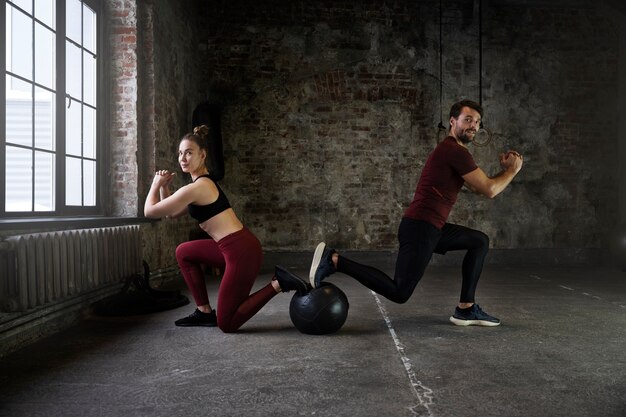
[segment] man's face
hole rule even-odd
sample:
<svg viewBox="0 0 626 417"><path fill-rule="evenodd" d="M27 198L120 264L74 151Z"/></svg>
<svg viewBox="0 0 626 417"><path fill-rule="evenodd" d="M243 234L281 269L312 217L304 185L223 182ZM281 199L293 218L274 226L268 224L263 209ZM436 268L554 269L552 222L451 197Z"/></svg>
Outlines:
<svg viewBox="0 0 626 417"><path fill-rule="evenodd" d="M481 122L481 115L475 110L468 107L463 107L461 112L458 118L451 118L450 121L452 137L453 136L464 144L471 142L480 128Z"/></svg>

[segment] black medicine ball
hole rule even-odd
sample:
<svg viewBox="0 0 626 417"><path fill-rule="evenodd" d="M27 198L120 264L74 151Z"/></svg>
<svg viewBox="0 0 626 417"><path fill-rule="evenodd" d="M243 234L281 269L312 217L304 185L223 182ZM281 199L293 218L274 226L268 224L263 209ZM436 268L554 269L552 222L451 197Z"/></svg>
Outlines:
<svg viewBox="0 0 626 417"><path fill-rule="evenodd" d="M302 295L295 293L291 300L289 310L291 319L295 327L301 332L306 334L319 335L334 333L342 327L347 318L349 306L348 300L344 292L334 285L326 282L322 282L320 287L313 289L307 293Z"/></svg>

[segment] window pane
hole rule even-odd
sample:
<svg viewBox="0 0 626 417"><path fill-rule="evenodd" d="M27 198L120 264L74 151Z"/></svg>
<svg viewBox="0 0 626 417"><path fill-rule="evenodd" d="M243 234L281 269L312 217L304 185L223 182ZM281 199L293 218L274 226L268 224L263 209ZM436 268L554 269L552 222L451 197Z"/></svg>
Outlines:
<svg viewBox="0 0 626 417"><path fill-rule="evenodd" d="M13 3L28 13L32 15L32 1L30 0L12 0Z"/></svg>
<svg viewBox="0 0 626 417"><path fill-rule="evenodd" d="M83 90L84 94L83 101L88 104L95 105L95 100L96 96L95 92L96 66L96 60L94 56L89 53L85 52L83 53L84 63L84 83Z"/></svg>
<svg viewBox="0 0 626 417"><path fill-rule="evenodd" d="M73 97L80 100L82 99L81 90L82 79L81 72L82 65L81 64L81 50L77 47L69 42L66 42L66 91Z"/></svg>
<svg viewBox="0 0 626 417"><path fill-rule="evenodd" d="M35 137L35 147L42 149L50 150L54 151L55 149L55 94L49 92L40 88L35 88L35 117L34 121Z"/></svg>
<svg viewBox="0 0 626 417"><path fill-rule="evenodd" d="M83 156L90 158L96 158L96 149L95 144L96 138L95 123L96 111L88 106L83 106Z"/></svg>
<svg viewBox="0 0 626 417"><path fill-rule="evenodd" d="M55 89L54 81L55 83L55 38L54 33L36 22L35 27L35 80L36 82L52 89Z"/></svg>
<svg viewBox="0 0 626 417"><path fill-rule="evenodd" d="M69 108L66 108L66 154L69 155L82 156L81 147L81 104L78 102L72 102Z"/></svg>
<svg viewBox="0 0 626 417"><path fill-rule="evenodd" d="M55 23L56 15L55 2L51 0L35 0L35 17L53 29L55 29Z"/></svg>
<svg viewBox="0 0 626 417"><path fill-rule="evenodd" d="M54 185L55 181L54 172L54 154L43 152L35 152L35 199L34 211L54 211L54 203L55 189Z"/></svg>
<svg viewBox="0 0 626 417"><path fill-rule="evenodd" d="M96 165L95 161L83 160L84 168L84 177L83 181L84 193L84 206L95 206L96 202L95 200L96 192Z"/></svg>
<svg viewBox="0 0 626 417"><path fill-rule="evenodd" d="M67 0L66 5L66 36L74 41L79 44L81 44L81 2L77 0Z"/></svg>
<svg viewBox="0 0 626 417"><path fill-rule="evenodd" d="M83 47L94 53L96 52L96 15L93 10L88 7L89 6L84 5L83 10Z"/></svg>
<svg viewBox="0 0 626 417"><path fill-rule="evenodd" d="M32 211L32 151L10 146L6 146L6 162L5 185L6 194L5 205L7 212L28 211Z"/></svg>
<svg viewBox="0 0 626 417"><path fill-rule="evenodd" d="M11 12L7 14L7 32L10 27L10 33L6 33L11 41L7 43L7 70L32 81L32 20L11 6ZM9 15L12 17L9 22Z"/></svg>
<svg viewBox="0 0 626 417"><path fill-rule="evenodd" d="M33 104L32 99L32 85L22 81L13 77L7 76L8 86L6 97L6 143L18 144L26 146L32 146L32 108Z"/></svg>
<svg viewBox="0 0 626 417"><path fill-rule="evenodd" d="M66 205L71 206L78 206L82 205L81 201L82 197L81 183L82 179L81 164L81 160L76 158L66 157L66 173L65 171L66 178Z"/></svg>
<svg viewBox="0 0 626 417"><path fill-rule="evenodd" d="M19 99L30 99L32 95L32 83L23 81L18 78L10 76L7 76L6 80L7 96L12 98Z"/></svg>

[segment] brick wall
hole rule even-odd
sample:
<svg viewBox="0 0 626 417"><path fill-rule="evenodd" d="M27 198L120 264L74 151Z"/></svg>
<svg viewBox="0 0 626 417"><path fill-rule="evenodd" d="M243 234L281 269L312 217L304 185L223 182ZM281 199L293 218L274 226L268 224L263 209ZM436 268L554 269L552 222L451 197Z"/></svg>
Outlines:
<svg viewBox="0 0 626 417"><path fill-rule="evenodd" d="M422 165L438 139L437 123L442 119L446 125L449 105L460 98L479 98L479 46L477 1L444 1L442 46L443 78L439 79L439 2L392 1L383 2L217 1L202 3L198 45L203 52L203 89L224 106L223 123L227 172L223 183L238 213L260 238L266 249L306 250L323 238L338 247L357 249L396 249L395 232L403 210L410 200ZM494 136L489 147L471 149L478 163L489 173L498 172L497 153L512 147L525 153L525 168L513 185L493 201L463 192L450 220L486 230L495 248L601 248L617 209L616 182L617 162L606 157L616 150L616 103L618 28L609 9L578 2L485 2L482 43L482 95L486 125Z"/></svg>
<svg viewBox="0 0 626 417"><path fill-rule="evenodd" d="M449 105L461 98L482 99L486 112L484 120L494 139L488 147L471 147L478 164L489 174L498 171L497 153L512 147L525 154L525 168L509 189L492 201L463 192L449 220L487 231L494 248L603 248L617 213L617 161L609 157L617 151L617 102L619 25L610 8L576 1L483 2L482 74L480 78L477 1L444 1L441 69L439 65L439 1L429 1L248 1L174 2L151 0L138 3L113 0L114 117L112 122L113 213L123 215L140 213L151 175L156 167L176 167L175 152L179 137L191 128L191 112L204 99L221 105L227 176L221 183L242 220L258 235L266 250L308 250L321 238L340 248L363 250L395 250L395 232L426 158L439 139L438 122L446 122ZM147 255L161 265L171 261L172 249L192 225L162 222L149 232Z"/></svg>
<svg viewBox="0 0 626 417"><path fill-rule="evenodd" d="M108 4L110 34L109 38L110 46L111 77L110 134L111 167L110 184L112 196L108 200L109 210L113 215L122 216L136 216L138 208L137 201L137 190L138 184L136 152L137 148L138 126L137 96L138 92L137 75L137 8L134 0L110 0Z"/></svg>

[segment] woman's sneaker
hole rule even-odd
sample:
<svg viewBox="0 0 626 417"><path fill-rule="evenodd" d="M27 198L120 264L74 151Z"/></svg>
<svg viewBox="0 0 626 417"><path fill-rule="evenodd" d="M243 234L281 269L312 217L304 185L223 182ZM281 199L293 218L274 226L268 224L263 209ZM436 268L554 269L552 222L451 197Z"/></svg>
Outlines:
<svg viewBox="0 0 626 417"><path fill-rule="evenodd" d="M213 327L217 326L217 319L215 310L213 310L209 313L204 313L197 308L192 314L184 318L175 321L175 325L178 326L185 327L198 326Z"/></svg>
<svg viewBox="0 0 626 417"><path fill-rule="evenodd" d="M325 242L320 242L317 246L314 253L309 275L310 285L314 288L318 288L322 280L336 272L336 269L332 260L332 256L335 252L334 249L327 248Z"/></svg>
<svg viewBox="0 0 626 417"><path fill-rule="evenodd" d="M282 292L288 292L294 290L300 295L306 294L310 289L309 284L298 276L290 272L282 266L276 265L275 268L275 277L280 287Z"/></svg>
<svg viewBox="0 0 626 417"><path fill-rule="evenodd" d="M461 326L479 325L480 326L496 326L500 325L500 320L488 314L481 309L479 305L475 304L471 307L463 309L456 307L454 315L450 317L450 321L456 325Z"/></svg>

